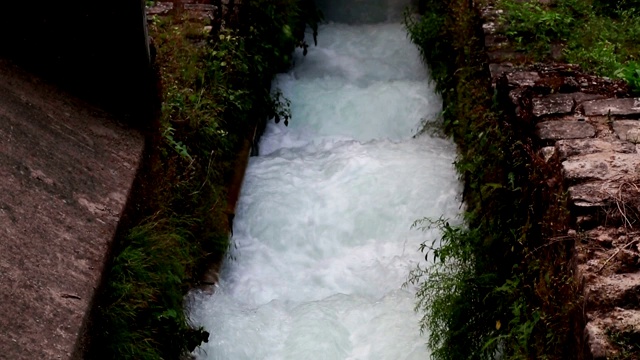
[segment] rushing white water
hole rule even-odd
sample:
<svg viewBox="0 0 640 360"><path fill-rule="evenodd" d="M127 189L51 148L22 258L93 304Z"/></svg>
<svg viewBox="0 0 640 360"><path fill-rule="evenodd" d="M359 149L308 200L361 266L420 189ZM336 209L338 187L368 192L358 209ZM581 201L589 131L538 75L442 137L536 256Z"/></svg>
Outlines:
<svg viewBox="0 0 640 360"><path fill-rule="evenodd" d="M423 217L455 216L458 211L457 195L459 187L453 167L455 148L449 141L424 135L413 137L422 122L441 110L441 102L429 84L426 71L400 23L348 25L332 23L321 27L318 47L311 48L306 58L297 53L295 69L277 79L276 85L291 101L293 118L289 126L270 124L261 142L260 156L251 158L236 213L231 258L225 264L214 294L195 293L191 295L191 318L195 325L202 325L212 333L209 342L195 353L200 359L249 360L377 359L381 360L428 359L424 336L420 336L417 323L420 316L413 311L415 289L401 287L409 272L424 256L417 251L420 242L430 235L409 229L413 221Z"/></svg>

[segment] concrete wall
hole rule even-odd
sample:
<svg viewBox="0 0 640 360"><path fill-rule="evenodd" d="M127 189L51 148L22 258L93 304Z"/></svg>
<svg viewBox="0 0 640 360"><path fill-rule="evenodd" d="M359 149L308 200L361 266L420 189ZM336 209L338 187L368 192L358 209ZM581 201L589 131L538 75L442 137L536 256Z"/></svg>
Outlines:
<svg viewBox="0 0 640 360"><path fill-rule="evenodd" d="M83 357L84 332L102 275L141 160L144 143L142 135L124 125L116 118L76 98L0 59L0 359L79 359Z"/></svg>

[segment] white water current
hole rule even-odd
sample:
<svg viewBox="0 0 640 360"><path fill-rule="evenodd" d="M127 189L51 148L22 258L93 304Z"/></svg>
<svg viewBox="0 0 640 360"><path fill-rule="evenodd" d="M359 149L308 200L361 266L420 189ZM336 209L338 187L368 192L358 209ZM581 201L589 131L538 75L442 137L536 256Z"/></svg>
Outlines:
<svg viewBox="0 0 640 360"><path fill-rule="evenodd" d="M425 261L417 246L429 235L410 228L413 221L423 217L455 217L459 210L459 185L453 166L455 147L449 140L422 135L413 138L423 119L432 119L441 109L441 100L434 92L417 52L400 23L384 22L372 24L351 24L329 23L320 28L317 47L311 47L307 56L296 53L296 65L289 73L280 75L275 84L291 102L292 119L289 125L269 123L260 145L260 155L250 159L234 223L233 245L213 294L193 292L190 297L190 316L195 326L204 326L211 334L209 342L195 352L198 359L241 360L384 360L427 359L426 336L420 335L418 325L419 315L413 311L415 289L401 287L411 269Z"/></svg>

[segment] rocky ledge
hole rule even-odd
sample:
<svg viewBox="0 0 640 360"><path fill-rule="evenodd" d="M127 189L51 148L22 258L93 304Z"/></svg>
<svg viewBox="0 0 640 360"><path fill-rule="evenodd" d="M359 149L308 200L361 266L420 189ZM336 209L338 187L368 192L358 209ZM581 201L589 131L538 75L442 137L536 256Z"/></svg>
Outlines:
<svg viewBox="0 0 640 360"><path fill-rule="evenodd" d="M584 299L584 316L585 326L579 358L594 359L613 359L623 355L616 336L640 340L640 231L638 225L640 211L640 98L628 97L625 83L583 73L577 66L559 63L523 65L526 55L513 49L497 23L500 12L490 5L484 4L480 9L484 23L483 28L493 86L508 105L511 118L522 128L529 129L541 155L549 162L556 161L568 195L572 222L566 235L575 239L576 273L582 284ZM561 61L560 53L552 49L551 58Z"/></svg>

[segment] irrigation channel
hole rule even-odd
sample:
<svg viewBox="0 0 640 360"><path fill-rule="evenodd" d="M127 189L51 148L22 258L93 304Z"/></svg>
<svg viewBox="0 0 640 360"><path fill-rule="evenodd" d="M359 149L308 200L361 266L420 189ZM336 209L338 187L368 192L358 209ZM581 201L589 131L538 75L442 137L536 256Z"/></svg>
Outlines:
<svg viewBox="0 0 640 360"><path fill-rule="evenodd" d="M260 156L251 157L236 214L232 249L213 294L191 293L190 317L196 326L204 326L211 334L209 342L196 352L197 359L246 360L270 359L277 360L349 359L392 360L428 358L425 335L420 335L418 324L419 315L414 312L415 288L401 288L411 269L425 259L417 247L430 235L411 228L411 223L422 217L455 217L459 210L459 185L452 163L455 157L455 147L449 140L416 133L425 119L432 119L441 109L441 99L434 92L416 48L409 41L399 18L405 4L351 0L354 6L344 5L331 7L325 14L330 22L321 27L317 47L311 47L307 56L297 53L294 68L288 73L279 75L275 84L291 102L292 120L287 128L282 124L269 123L260 145Z"/></svg>

